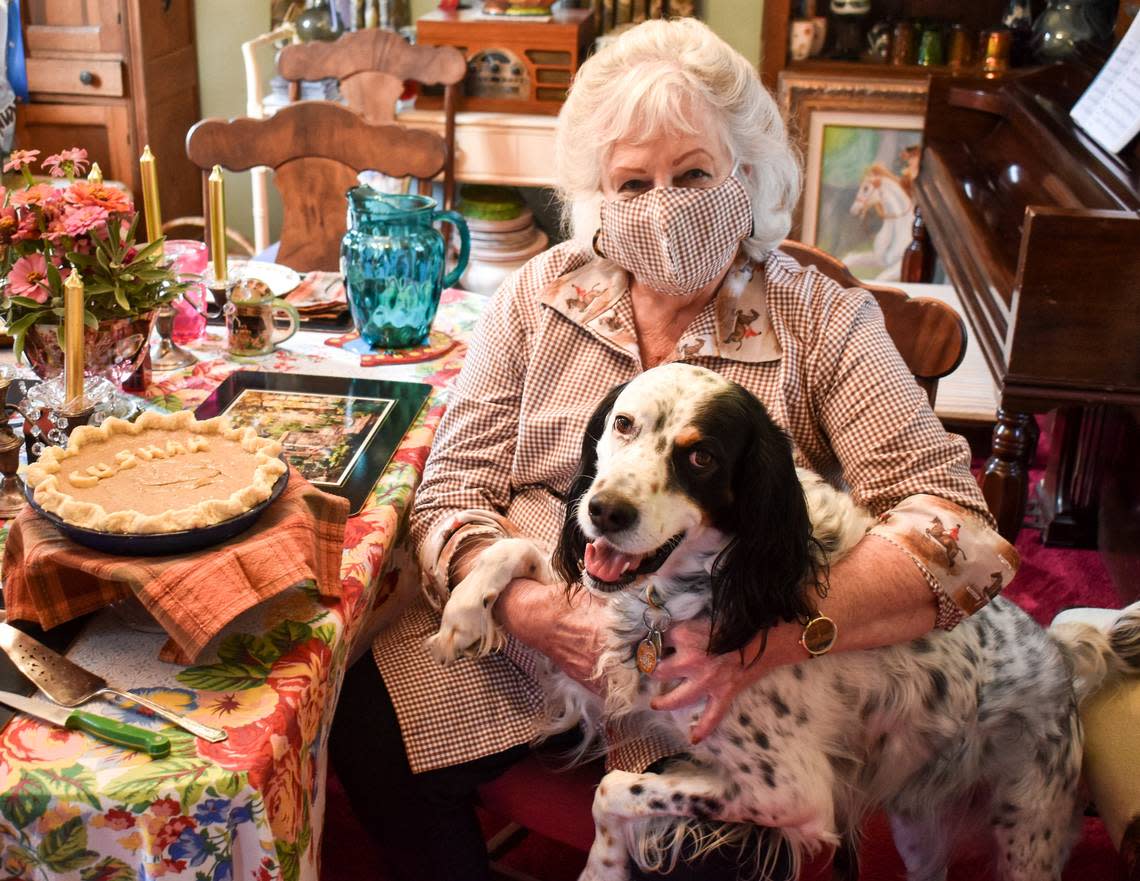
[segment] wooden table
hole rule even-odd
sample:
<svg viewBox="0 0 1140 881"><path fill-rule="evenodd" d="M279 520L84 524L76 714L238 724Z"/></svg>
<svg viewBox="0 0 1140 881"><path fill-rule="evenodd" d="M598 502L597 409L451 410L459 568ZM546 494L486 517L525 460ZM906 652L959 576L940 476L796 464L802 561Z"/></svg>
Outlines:
<svg viewBox="0 0 1140 881"><path fill-rule="evenodd" d="M0 863L4 877L115 881L145 877L219 881L318 878L328 732L342 677L353 648L365 640L369 614L392 603L397 582L391 559L446 400L447 389L462 363L466 342L434 362L363 369L356 354L324 345L325 334L301 332L270 357L237 360L226 357L219 329L209 327L209 337L192 348L203 360L191 369L157 376L145 397L169 409L193 408L234 370L249 369L430 382L436 390L377 483L365 508L349 520L342 566L343 598L337 603L318 602L302 589L291 589L238 618L191 668L156 661L166 634L133 630L109 609L94 618L68 653L73 660L187 715L227 730L229 738L218 745L201 742L158 720L103 702L95 710L161 730L173 739L172 756L159 761L18 715L0 731ZM484 302L477 295L446 291L435 327L466 341Z"/></svg>

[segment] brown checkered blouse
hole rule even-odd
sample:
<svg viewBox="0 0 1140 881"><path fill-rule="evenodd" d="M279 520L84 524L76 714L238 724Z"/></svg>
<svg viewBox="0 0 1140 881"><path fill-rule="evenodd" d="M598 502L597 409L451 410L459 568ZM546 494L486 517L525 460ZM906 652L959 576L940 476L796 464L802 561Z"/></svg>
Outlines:
<svg viewBox="0 0 1140 881"><path fill-rule="evenodd" d="M797 462L850 489L856 500L882 518L875 530L919 565L939 600L939 626L951 626L973 605L959 601L963 593L992 595L971 585L979 572L1000 574L1003 586L1017 569L1016 553L998 535L970 469L966 442L945 432L891 342L875 299L863 289L845 289L813 268L805 268L776 251L761 265L739 258L718 293L681 336L672 359L710 367L753 391L793 440ZM626 272L573 243L564 243L531 260L497 292L481 322L439 428L412 516L412 538L428 576L438 575L436 554L449 533L461 527L457 514L472 508L502 513L525 534L553 547L563 518L562 500L576 467L585 426L597 402L614 386L642 372ZM512 639L505 652L440 668L421 646L424 638L436 631L440 618L426 595L375 640L374 654L397 711L412 769L419 772L471 760L534 739L541 705L535 653ZM635 740L612 752L611 764L638 771L664 754L664 745ZM953 535L971 563L969 574L945 565L946 547L923 529L937 518Z"/></svg>

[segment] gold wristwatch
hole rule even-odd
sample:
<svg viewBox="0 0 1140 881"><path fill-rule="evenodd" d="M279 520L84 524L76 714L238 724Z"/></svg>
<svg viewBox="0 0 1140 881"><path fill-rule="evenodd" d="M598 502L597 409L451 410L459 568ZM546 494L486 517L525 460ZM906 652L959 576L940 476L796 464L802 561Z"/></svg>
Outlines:
<svg viewBox="0 0 1140 881"><path fill-rule="evenodd" d="M799 642L812 658L828 653L835 644L838 634L838 628L833 620L817 612L814 617L809 620L805 626Z"/></svg>

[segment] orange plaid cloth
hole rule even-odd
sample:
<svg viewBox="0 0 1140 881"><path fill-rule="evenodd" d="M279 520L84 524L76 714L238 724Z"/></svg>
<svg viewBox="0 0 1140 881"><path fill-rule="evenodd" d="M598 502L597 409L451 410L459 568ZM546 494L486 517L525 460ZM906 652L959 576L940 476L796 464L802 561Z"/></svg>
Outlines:
<svg viewBox="0 0 1140 881"><path fill-rule="evenodd" d="M12 522L3 558L3 587L8 619L32 621L47 629L98 609L133 593L170 636L160 655L163 660L188 663L236 616L291 586L312 580L323 596L340 597L340 569L349 501L318 490L291 468L289 484L280 498L269 506L251 529L227 543L186 555L147 558L108 555L75 544L27 506Z"/></svg>

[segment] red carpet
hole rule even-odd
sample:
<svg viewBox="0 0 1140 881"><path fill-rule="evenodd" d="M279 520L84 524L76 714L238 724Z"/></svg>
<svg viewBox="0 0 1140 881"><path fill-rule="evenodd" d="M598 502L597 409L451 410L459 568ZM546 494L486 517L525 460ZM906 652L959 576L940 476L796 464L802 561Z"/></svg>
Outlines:
<svg viewBox="0 0 1140 881"><path fill-rule="evenodd" d="M1059 611L1067 607L1083 605L1115 607L1122 605L1096 552L1063 550L1042 547L1036 530L1022 529L1017 545L1023 559L1018 576L1005 592L1044 625ZM387 881L382 858L371 846L366 833L351 813L335 775L330 771L327 811L323 852L322 881ZM532 834L503 861L509 867L547 881L571 881L577 877L585 858L583 854ZM1099 819L1085 821L1083 835L1069 862L1063 881L1123 881L1126 875ZM876 816L869 825L861 852L861 881L897 881L904 877L902 865L893 847L884 817ZM987 866L964 862L953 867L948 881L991 881ZM500 825L493 818L485 817L485 827L492 831ZM805 881L822 881L828 874L805 876Z"/></svg>

